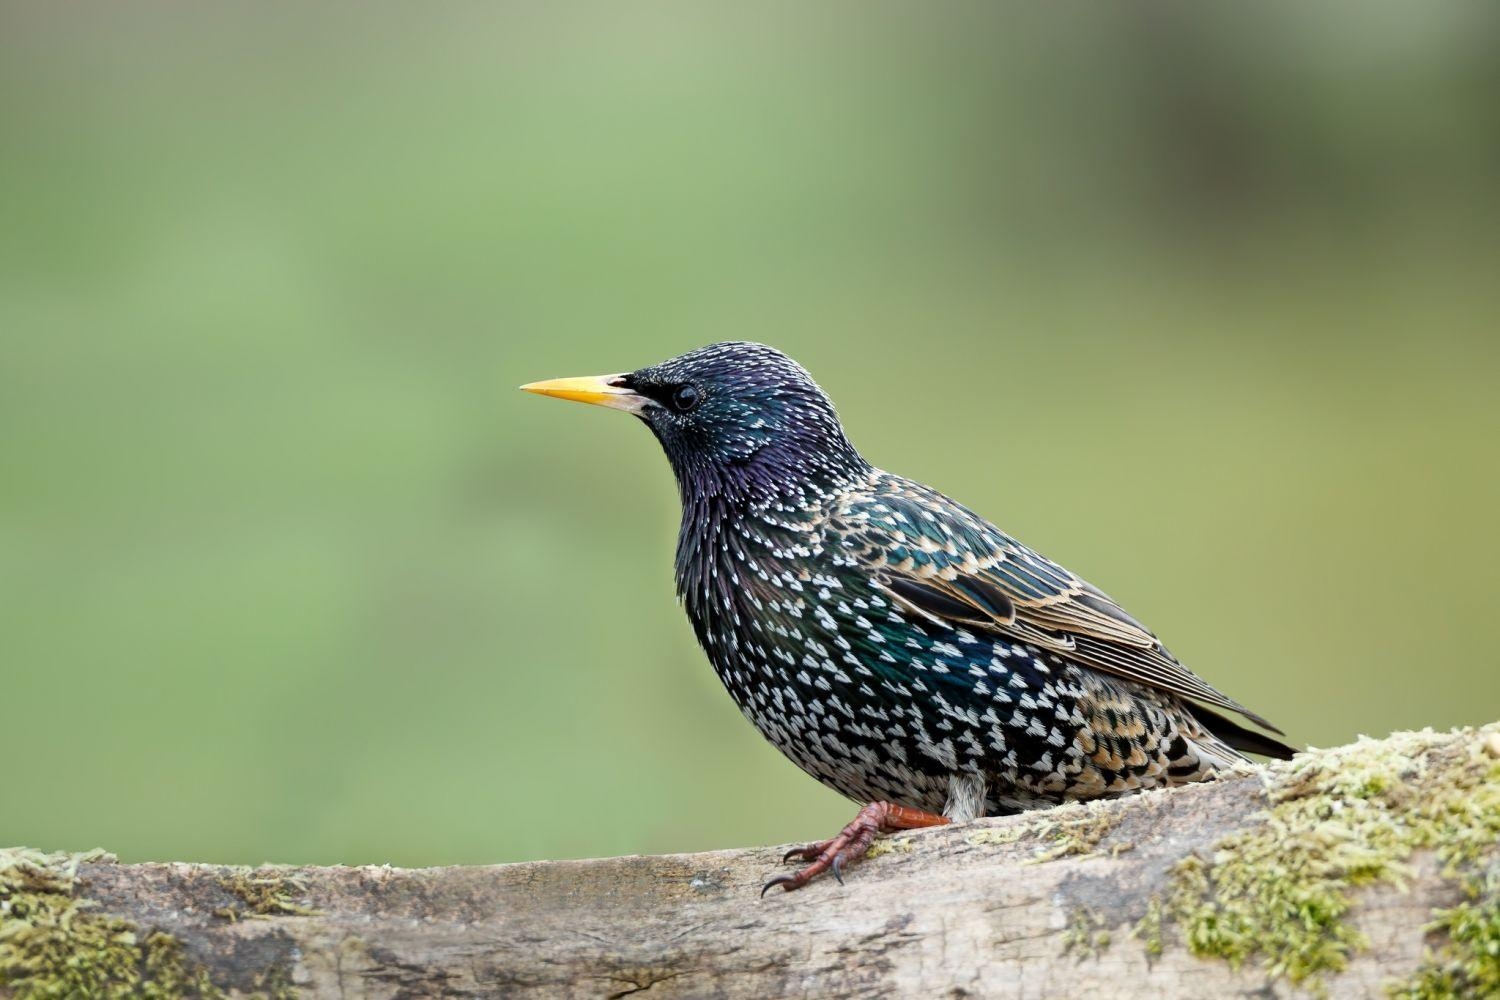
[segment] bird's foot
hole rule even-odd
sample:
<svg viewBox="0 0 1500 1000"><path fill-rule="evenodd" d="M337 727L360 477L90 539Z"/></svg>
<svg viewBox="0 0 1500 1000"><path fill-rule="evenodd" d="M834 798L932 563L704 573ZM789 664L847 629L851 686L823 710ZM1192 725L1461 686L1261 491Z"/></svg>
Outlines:
<svg viewBox="0 0 1500 1000"><path fill-rule="evenodd" d="M928 827L947 824L951 821L946 817L882 801L867 804L836 838L793 849L784 856L783 863L796 859L811 862L793 874L775 877L763 886L761 894L778 885L788 892L798 889L830 869L836 880L843 885L842 871L845 865L861 860L879 833Z"/></svg>

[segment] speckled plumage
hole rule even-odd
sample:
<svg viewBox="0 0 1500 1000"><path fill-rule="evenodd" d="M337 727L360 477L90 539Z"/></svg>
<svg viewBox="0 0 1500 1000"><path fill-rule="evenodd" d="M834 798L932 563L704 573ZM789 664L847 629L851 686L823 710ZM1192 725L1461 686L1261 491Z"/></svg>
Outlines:
<svg viewBox="0 0 1500 1000"><path fill-rule="evenodd" d="M678 593L717 675L748 719L781 751L825 785L861 802L882 800L959 819L1200 780L1242 759L1239 749L1283 755L1291 749L1204 706L1231 711L1266 724L1183 668L1151 634L1099 591L948 498L920 484L874 468L849 443L831 403L803 368L762 344L719 343L609 382L659 439L677 475L684 510L675 565Z"/></svg>

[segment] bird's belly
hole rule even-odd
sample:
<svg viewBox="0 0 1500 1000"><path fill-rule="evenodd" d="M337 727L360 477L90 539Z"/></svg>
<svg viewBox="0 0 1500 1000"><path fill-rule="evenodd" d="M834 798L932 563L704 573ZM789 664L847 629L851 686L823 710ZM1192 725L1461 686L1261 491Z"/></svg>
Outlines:
<svg viewBox="0 0 1500 1000"><path fill-rule="evenodd" d="M887 801L931 812L943 810L948 790L948 773L905 745L901 733L883 724L877 715L861 709L858 685L844 685L835 680L819 684L806 671L783 673L740 660L724 664L715 659L715 670L742 713L772 745L808 774L839 793L859 802Z"/></svg>
<svg viewBox="0 0 1500 1000"><path fill-rule="evenodd" d="M829 671L798 663L789 651L760 656L712 657L717 674L742 712L776 748L818 781L856 801L886 800L931 812L943 811L953 774L981 776L987 789L985 814L1001 814L1074 800L1110 797L1142 789L1201 779L1203 772L1166 712L1088 671L1054 659L1043 664L1040 651L1012 648L1004 660L1014 671L997 670L978 688L989 695L962 697L975 689L879 680L871 671Z"/></svg>

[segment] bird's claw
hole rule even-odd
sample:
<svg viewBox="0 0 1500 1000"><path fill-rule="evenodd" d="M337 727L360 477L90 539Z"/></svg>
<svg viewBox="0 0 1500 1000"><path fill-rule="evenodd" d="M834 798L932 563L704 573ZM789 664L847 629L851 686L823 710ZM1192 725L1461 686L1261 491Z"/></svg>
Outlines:
<svg viewBox="0 0 1500 1000"><path fill-rule="evenodd" d="M801 888L825 872L830 872L840 885L844 884L843 872L845 868L863 858L877 836L883 831L920 828L948 823L946 818L886 802L873 802L862 808L859 814L833 839L790 849L782 858L783 865L797 858L807 864L794 873L773 878L762 887L761 897L772 887L779 885L788 892Z"/></svg>
<svg viewBox="0 0 1500 1000"><path fill-rule="evenodd" d="M799 886L791 883L797 883L797 877L793 875L781 875L773 878L764 884L760 892L761 899L774 886L781 885L785 886L785 891L791 891Z"/></svg>
<svg viewBox="0 0 1500 1000"><path fill-rule="evenodd" d="M786 864L795 859L807 862L813 861L823 854L834 841L829 840L790 849L783 856L782 863Z"/></svg>
<svg viewBox="0 0 1500 1000"><path fill-rule="evenodd" d="M815 877L825 871L831 871L839 885L844 885L843 872L845 861L845 851L841 849L832 854L831 861L827 854L823 854L811 865L792 874L776 876L763 885L760 892L761 899L773 886L781 886L785 891L790 892L803 887Z"/></svg>

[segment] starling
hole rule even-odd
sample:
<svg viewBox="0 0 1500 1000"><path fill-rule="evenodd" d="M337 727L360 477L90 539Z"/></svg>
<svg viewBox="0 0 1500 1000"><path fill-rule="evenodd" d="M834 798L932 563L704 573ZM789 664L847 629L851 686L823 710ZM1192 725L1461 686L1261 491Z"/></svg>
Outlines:
<svg viewBox="0 0 1500 1000"><path fill-rule="evenodd" d="M766 883L790 891L862 857L877 834L1199 781L1256 754L1288 758L1294 749L1221 713L1232 712L1266 730L1278 730L1189 671L1149 631L1100 590L923 484L874 468L850 444L830 399L798 363L764 344L717 343L631 373L530 383L526 391L626 410L643 420L661 443L676 476L683 510L675 563L676 589L711 665L742 712L770 742L815 779L865 806L837 837L789 852L807 866Z"/></svg>

